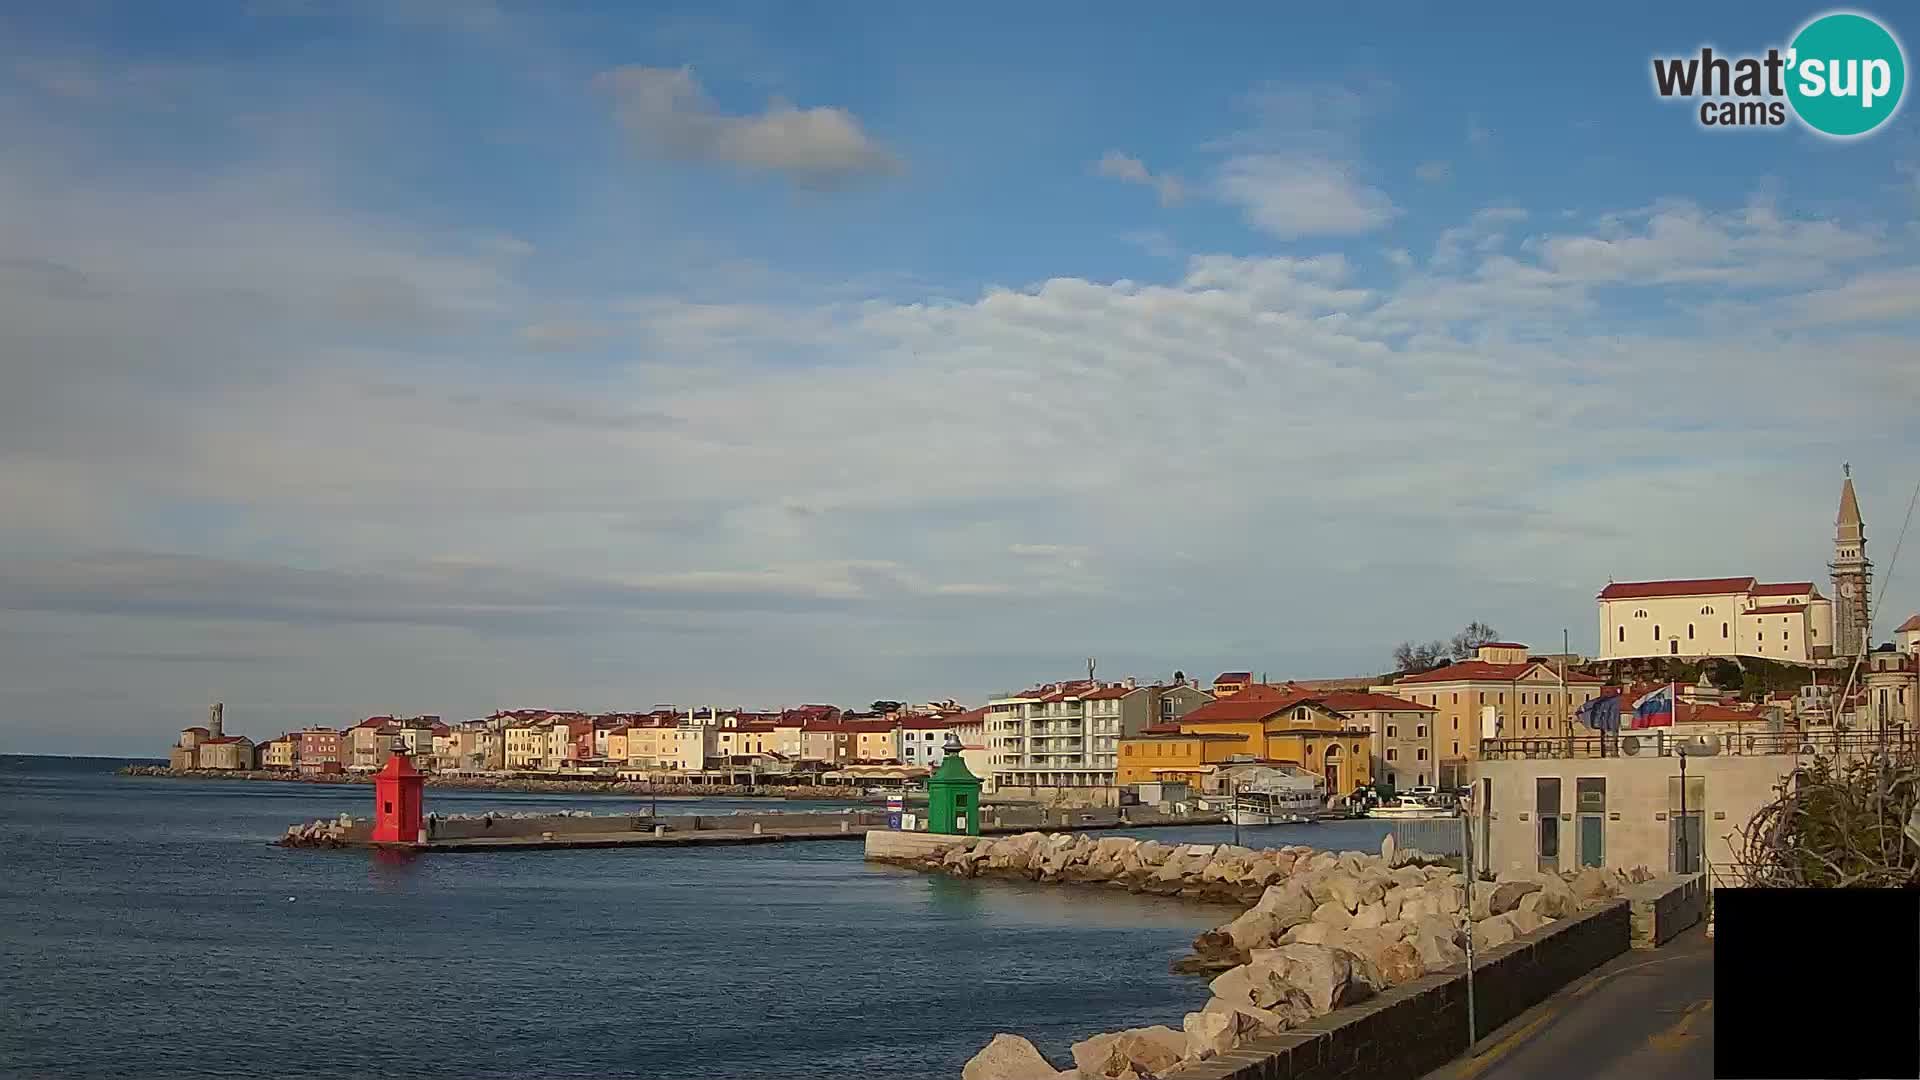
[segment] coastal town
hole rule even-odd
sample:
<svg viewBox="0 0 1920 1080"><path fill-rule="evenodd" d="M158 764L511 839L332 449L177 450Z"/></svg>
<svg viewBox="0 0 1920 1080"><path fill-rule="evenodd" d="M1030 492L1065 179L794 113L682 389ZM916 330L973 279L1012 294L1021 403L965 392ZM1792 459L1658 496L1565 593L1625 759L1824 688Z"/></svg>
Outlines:
<svg viewBox="0 0 1920 1080"><path fill-rule="evenodd" d="M1204 683L1177 670L1165 678L1102 680L1090 659L1086 676L990 695L985 703L876 701L864 710L820 703L769 710L700 705L598 713L523 707L452 722L436 716L369 716L343 728L315 727L258 740L227 731L222 705L213 705L207 723L183 728L168 760L171 772L348 778L378 771L398 752L432 777L595 780L663 787L725 784L910 789L922 784L951 752L1001 800L1094 808L1196 799L1292 781L1308 783L1319 801L1365 795L1432 809L1516 762L1586 757L1622 759L1611 768L1683 754L1740 757L1877 734L1904 741L1920 724L1920 614L1899 623L1890 642L1873 643L1865 528L1850 474L1842 482L1829 596L1812 581L1762 582L1750 576L1607 583L1596 595L1597 649L1592 655L1541 652L1473 623L1450 641L1395 649L1396 672L1354 679L1289 679L1229 670ZM1622 804L1593 776L1579 781L1585 803L1617 816ZM1536 776L1514 776L1511 791L1538 787Z"/></svg>

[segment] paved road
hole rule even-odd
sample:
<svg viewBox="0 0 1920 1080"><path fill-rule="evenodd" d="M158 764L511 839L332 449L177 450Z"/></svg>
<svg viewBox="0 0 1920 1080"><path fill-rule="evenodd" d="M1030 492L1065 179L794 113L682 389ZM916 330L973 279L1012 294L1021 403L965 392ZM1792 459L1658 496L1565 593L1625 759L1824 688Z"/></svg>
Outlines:
<svg viewBox="0 0 1920 1080"><path fill-rule="evenodd" d="M1713 1075L1713 944L1698 926L1656 951L1630 952L1568 987L1483 1040L1474 1053L1430 1074L1425 1080L1531 1080L1545 1076L1582 1080L1695 1080Z"/></svg>

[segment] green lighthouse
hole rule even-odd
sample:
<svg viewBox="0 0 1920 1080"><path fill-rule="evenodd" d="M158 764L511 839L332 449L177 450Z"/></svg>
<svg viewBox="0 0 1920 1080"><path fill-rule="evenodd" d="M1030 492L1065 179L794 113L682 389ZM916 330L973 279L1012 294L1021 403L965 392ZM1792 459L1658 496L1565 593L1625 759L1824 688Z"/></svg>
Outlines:
<svg viewBox="0 0 1920 1080"><path fill-rule="evenodd" d="M980 835L979 796L983 781L968 770L961 756L962 746L957 735L949 733L943 749L944 755L939 768L928 778L929 806L928 832L953 835Z"/></svg>

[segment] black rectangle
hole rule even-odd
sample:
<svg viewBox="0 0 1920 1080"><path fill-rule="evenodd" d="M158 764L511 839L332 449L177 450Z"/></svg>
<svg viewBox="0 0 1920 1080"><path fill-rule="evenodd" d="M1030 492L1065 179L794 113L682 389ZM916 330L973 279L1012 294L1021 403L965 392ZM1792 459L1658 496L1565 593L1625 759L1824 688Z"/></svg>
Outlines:
<svg viewBox="0 0 1920 1080"><path fill-rule="evenodd" d="M1920 890L1718 889L1714 894L1715 999L1713 1004L1715 1077L1725 1080L1799 1080L1803 1078L1920 1078Z"/></svg>

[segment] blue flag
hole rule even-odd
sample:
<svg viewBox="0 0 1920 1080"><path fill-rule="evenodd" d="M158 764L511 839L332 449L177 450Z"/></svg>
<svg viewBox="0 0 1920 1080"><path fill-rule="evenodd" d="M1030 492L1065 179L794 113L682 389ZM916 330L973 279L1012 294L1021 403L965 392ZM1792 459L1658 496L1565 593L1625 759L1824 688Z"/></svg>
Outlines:
<svg viewBox="0 0 1920 1080"><path fill-rule="evenodd" d="M1575 718L1596 732L1609 733L1619 733L1621 717L1620 699L1618 695L1608 695L1589 700L1581 705L1575 714Z"/></svg>

